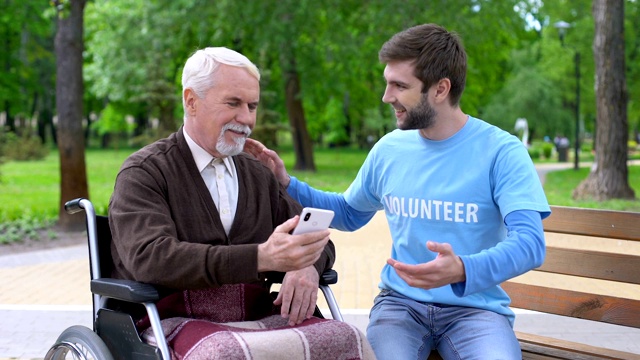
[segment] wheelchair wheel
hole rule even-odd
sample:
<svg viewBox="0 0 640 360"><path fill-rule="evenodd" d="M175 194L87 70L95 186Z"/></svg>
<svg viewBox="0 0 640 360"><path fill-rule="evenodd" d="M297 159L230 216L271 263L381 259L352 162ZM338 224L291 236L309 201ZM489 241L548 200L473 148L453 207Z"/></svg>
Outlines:
<svg viewBox="0 0 640 360"><path fill-rule="evenodd" d="M57 340L55 345L50 348L44 359L47 360L63 360L67 359L82 360L113 360L111 353L100 337L90 329L84 326L75 325L68 328L61 333Z"/></svg>

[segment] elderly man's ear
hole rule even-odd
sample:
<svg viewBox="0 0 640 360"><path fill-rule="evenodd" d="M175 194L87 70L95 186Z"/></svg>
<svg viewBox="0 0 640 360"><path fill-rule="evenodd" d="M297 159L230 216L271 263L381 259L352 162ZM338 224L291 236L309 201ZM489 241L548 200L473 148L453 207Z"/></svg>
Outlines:
<svg viewBox="0 0 640 360"><path fill-rule="evenodd" d="M189 88L188 88L183 91L183 98L185 106L185 112L186 112L190 115L195 115L197 107L197 101L198 97L197 96L193 90Z"/></svg>

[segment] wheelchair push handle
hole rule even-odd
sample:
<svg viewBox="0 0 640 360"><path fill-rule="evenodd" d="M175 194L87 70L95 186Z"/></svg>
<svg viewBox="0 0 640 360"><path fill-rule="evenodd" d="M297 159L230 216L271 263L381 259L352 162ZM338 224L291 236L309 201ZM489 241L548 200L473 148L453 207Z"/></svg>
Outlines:
<svg viewBox="0 0 640 360"><path fill-rule="evenodd" d="M70 214L74 214L83 210L85 207L83 200L87 200L83 198L77 198L66 202L64 206L66 212Z"/></svg>

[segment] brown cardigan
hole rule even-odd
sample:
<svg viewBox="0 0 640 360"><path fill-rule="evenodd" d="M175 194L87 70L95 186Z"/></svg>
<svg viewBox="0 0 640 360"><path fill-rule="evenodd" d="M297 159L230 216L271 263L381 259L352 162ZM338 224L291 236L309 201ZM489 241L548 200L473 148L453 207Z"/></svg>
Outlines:
<svg viewBox="0 0 640 360"><path fill-rule="evenodd" d="M236 215L228 237L225 233L216 207L198 170L181 128L178 132L147 146L133 154L125 161L119 172L109 207L110 226L113 235L112 252L115 268L113 277L131 279L175 289L197 289L235 283L259 282L264 276L257 271L257 245L265 242L277 226L300 212L301 206L280 186L270 170L248 154L233 156L239 180L239 195ZM335 249L331 241L315 265L319 273L331 267L335 259Z"/></svg>

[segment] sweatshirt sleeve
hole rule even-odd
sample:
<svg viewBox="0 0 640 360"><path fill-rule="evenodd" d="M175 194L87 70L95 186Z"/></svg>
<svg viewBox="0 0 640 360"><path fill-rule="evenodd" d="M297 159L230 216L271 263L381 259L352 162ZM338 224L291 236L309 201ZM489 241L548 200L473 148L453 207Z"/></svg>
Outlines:
<svg viewBox="0 0 640 360"><path fill-rule="evenodd" d="M316 189L292 176L287 192L303 206L333 210L335 214L333 221L332 219L331 227L343 231L353 231L358 229L368 223L375 214L375 211L359 211L349 205L342 193L329 192Z"/></svg>
<svg viewBox="0 0 640 360"><path fill-rule="evenodd" d="M461 297L485 290L542 265L545 257L545 243L541 213L530 210L520 210L509 213L505 218L505 224L507 228L507 237L494 247L476 254L460 256L465 268L466 281L452 284L452 288L455 294Z"/></svg>

